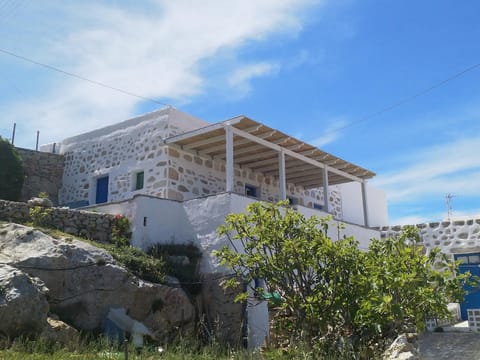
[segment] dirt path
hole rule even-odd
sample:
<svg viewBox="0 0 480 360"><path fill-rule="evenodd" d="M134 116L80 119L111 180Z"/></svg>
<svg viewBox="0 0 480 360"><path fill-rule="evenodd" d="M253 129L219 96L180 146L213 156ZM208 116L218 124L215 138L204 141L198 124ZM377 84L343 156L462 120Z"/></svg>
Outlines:
<svg viewBox="0 0 480 360"><path fill-rule="evenodd" d="M460 332L458 333L447 332L443 333L426 333L421 336L418 342L421 355L424 360L480 360L480 333Z"/></svg>

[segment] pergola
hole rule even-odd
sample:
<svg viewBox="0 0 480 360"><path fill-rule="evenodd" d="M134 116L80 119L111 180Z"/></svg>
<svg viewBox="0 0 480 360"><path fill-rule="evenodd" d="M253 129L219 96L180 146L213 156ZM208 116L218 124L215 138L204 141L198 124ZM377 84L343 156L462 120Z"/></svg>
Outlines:
<svg viewBox="0 0 480 360"><path fill-rule="evenodd" d="M164 139L166 144L177 146L184 150L215 159L223 159L226 163L226 192L234 192L234 163L261 173L267 176L277 177L279 181L279 199L286 199L287 195L286 188L288 183L302 186L306 189L323 187L325 199L325 211L329 212L327 197L329 185L341 184L354 181L361 183L365 226L368 226L368 221L366 191L366 181L376 175L372 172L334 156L306 143L244 116L239 116L234 118Z"/></svg>

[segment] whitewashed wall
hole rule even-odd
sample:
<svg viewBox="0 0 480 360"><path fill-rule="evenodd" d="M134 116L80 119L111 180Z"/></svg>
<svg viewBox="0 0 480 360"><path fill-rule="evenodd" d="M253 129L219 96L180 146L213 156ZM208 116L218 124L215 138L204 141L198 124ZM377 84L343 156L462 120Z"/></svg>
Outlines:
<svg viewBox="0 0 480 360"><path fill-rule="evenodd" d="M364 213L361 186L360 182L352 182L338 185L338 190L341 194L343 215L342 220L358 224L364 224ZM366 191L368 218L370 227L380 227L388 224L388 215L386 195L384 191L367 184Z"/></svg>
<svg viewBox="0 0 480 360"><path fill-rule="evenodd" d="M96 206L98 211L116 214L123 214L131 220L133 233L132 238L132 244L143 249L147 249L151 246L158 243L176 243L185 244L192 243L201 249L203 254L200 270L204 274L225 273L229 271L220 265L218 259L212 254L213 250L218 250L229 243L225 237L220 237L217 232L218 227L224 223L227 214L243 212L247 205L257 200L235 194L223 193L221 194L188 200L182 202L139 195L132 199L114 204L108 204ZM257 304L249 306L249 337L251 342L256 344L261 343L268 332L268 311L266 303ZM371 238L381 236L379 231L348 223L344 224L344 229L337 229L338 222L333 221L328 234L333 239L345 236L354 236L360 241L360 248L366 248ZM321 216L328 215L323 212L298 205L296 209L308 217L314 215Z"/></svg>
<svg viewBox="0 0 480 360"><path fill-rule="evenodd" d="M108 201L118 201L130 198L136 194L146 194L161 197L168 197L167 191L169 174L168 170L168 149L163 142L163 138L175 135L208 125L208 123L172 108L168 108L151 113L81 135L66 139L58 145L59 152L65 156L65 167L63 179L63 185L59 195L61 205L87 200L89 204L96 204L96 182L99 177L109 176L109 182ZM144 171L144 188L140 190L135 190L136 173Z"/></svg>
<svg viewBox="0 0 480 360"><path fill-rule="evenodd" d="M57 145L57 151L65 155L65 167L62 187L59 194L60 204L66 205L84 202L91 205L96 203L96 188L98 178L109 176L108 203L129 199L136 195L141 194L181 201L209 195L225 191L225 162L221 160L214 160L183 151L173 146L165 146L162 139L208 125L208 123L172 108L168 108L67 139ZM329 201L329 208L334 217L342 220L343 214L341 193L336 186L330 186L327 200L324 196L323 189L305 189L287 183L287 194L297 200L299 205L311 207L315 204L324 205L325 200ZM240 194L244 193L246 184L256 186L259 200L278 201L279 185L277 179L236 166L235 171L235 191ZM136 173L144 171L144 188L135 191Z"/></svg>

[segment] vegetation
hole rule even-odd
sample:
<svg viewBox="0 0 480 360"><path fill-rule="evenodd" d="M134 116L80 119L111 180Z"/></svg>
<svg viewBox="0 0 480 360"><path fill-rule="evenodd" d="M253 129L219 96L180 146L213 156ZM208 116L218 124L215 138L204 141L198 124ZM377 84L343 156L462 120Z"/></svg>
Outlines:
<svg viewBox="0 0 480 360"><path fill-rule="evenodd" d="M81 241L87 242L97 247L102 248L111 254L114 259L133 274L144 280L159 283L164 283L166 274L167 273L165 261L161 258L150 255L139 249L129 245L118 246L118 244L96 242L83 238L77 238ZM37 225L36 227L41 231L55 238L62 238L70 241L73 237L56 229L52 229ZM102 265L100 262L98 265Z"/></svg>
<svg viewBox="0 0 480 360"><path fill-rule="evenodd" d="M17 201L20 197L24 181L24 172L21 158L13 145L8 142L9 141L0 137L0 199L15 201Z"/></svg>
<svg viewBox="0 0 480 360"><path fill-rule="evenodd" d="M463 295L462 283L469 275L454 277L457 264L448 261L445 256L434 250L426 256L418 242L418 235L412 227L396 239L374 240L366 251L360 251L356 240L350 237L334 241L327 236L329 218L306 218L298 212L288 207L286 201L277 204L253 203L248 206L245 213L228 215L225 226L219 227L219 233L228 237L232 245L216 252L222 263L232 269L237 276L252 287L254 296L269 300L276 311L274 338L283 343L293 347L294 341L305 341L312 345L324 344L323 349L334 349L338 350L368 348L408 328L423 330L425 317L448 317L447 303L454 300L460 301ZM236 301L245 301L249 296L249 292L238 295ZM225 286L238 286L238 280L232 278ZM260 283L257 279L265 279L266 287L255 287Z"/></svg>
<svg viewBox="0 0 480 360"><path fill-rule="evenodd" d="M168 360L209 360L213 359L222 360L289 360L293 359L314 360L328 359L332 360L339 359L354 359L358 358L355 353L351 352L336 353L323 356L303 344L299 344L287 350L273 349L254 352L241 349L235 349L221 346L217 343L207 344L200 344L196 339L183 339L176 343L166 345L160 352L158 346L148 345L138 353L130 344L128 348L129 359ZM108 360L121 360L125 358L123 349L117 345L109 343L106 339L101 338L93 341L83 340L74 346L67 349L58 344L45 341L41 339L35 341L23 339L17 339L12 342L0 340L0 359L5 360L66 360L70 359L83 360L103 359ZM370 352L371 358L379 358L379 353Z"/></svg>
<svg viewBox="0 0 480 360"><path fill-rule="evenodd" d="M131 234L129 219L120 214L117 214L114 219L113 222L111 238L113 243L118 247L130 246L129 245Z"/></svg>
<svg viewBox="0 0 480 360"><path fill-rule="evenodd" d="M51 218L52 208L49 208L41 206L34 206L29 209L29 216L31 220L35 226L48 226L51 222Z"/></svg>
<svg viewBox="0 0 480 360"><path fill-rule="evenodd" d="M183 288L187 290L189 294L196 295L201 289L201 280L198 273L198 268L202 253L192 242L191 244L157 244L152 246L147 250L147 254L154 256L152 257L163 259L166 264L166 272L179 280Z"/></svg>

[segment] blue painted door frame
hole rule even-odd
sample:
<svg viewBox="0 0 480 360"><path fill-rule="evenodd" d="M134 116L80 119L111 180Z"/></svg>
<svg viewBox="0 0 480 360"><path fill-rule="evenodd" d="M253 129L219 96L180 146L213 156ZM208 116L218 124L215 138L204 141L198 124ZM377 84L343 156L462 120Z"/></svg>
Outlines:
<svg viewBox="0 0 480 360"><path fill-rule="evenodd" d="M463 274L468 271L474 276L480 276L480 253L470 253L468 254L455 254L454 256L455 260L459 260L462 262L459 267L459 272ZM468 320L467 309L480 309L480 288L464 285L464 289L467 293L465 296L464 301L460 304L461 316L463 320Z"/></svg>
<svg viewBox="0 0 480 360"><path fill-rule="evenodd" d="M96 194L96 203L104 203L108 201L108 188L109 178L110 177L106 176L97 179Z"/></svg>

